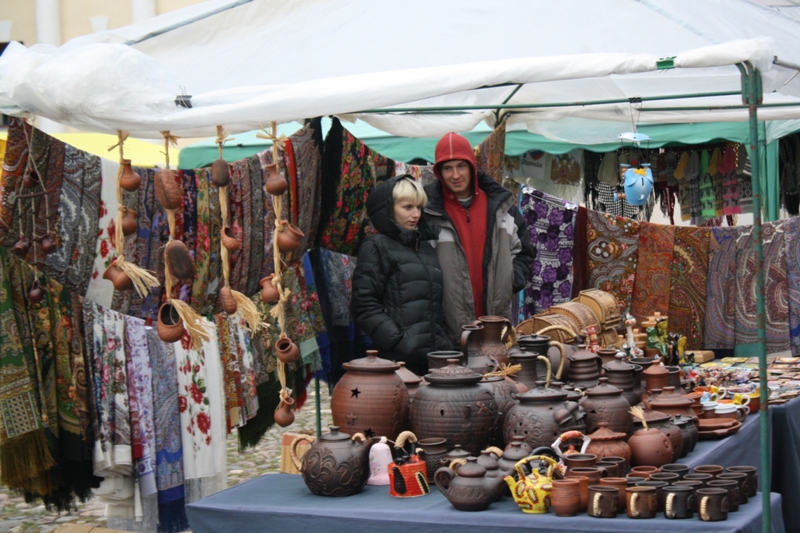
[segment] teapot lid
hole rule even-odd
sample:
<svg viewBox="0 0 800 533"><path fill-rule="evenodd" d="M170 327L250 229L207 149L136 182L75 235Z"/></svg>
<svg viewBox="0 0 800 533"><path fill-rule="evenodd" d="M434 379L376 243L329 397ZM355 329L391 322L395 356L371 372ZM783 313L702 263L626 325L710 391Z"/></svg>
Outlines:
<svg viewBox="0 0 800 533"><path fill-rule="evenodd" d="M448 385L471 384L480 382L483 378L481 374L469 368L465 367L459 365L457 359L447 359L448 364L443 367L435 369L425 376L426 381L432 384L443 385Z"/></svg>
<svg viewBox="0 0 800 533"><path fill-rule="evenodd" d="M618 355L615 356L615 360L609 362L604 364L602 367L608 371L616 372L617 371L624 371L629 372L635 369L635 365L629 363L624 361L625 354Z"/></svg>
<svg viewBox="0 0 800 533"><path fill-rule="evenodd" d="M661 362L657 364L653 364L643 372L646 375L665 375L669 373L669 372L666 368Z"/></svg>
<svg viewBox="0 0 800 533"><path fill-rule="evenodd" d="M551 341L550 337L543 335L532 334L528 335L520 335L517 339L517 343L521 346L524 344L547 344Z"/></svg>
<svg viewBox="0 0 800 533"><path fill-rule="evenodd" d="M593 441L604 441L623 440L627 438L627 433L615 432L608 428L608 422L604 421L600 421L598 424L599 428L593 433L586 436Z"/></svg>
<svg viewBox="0 0 800 533"><path fill-rule="evenodd" d="M623 390L608 383L608 377L600 377L598 380L598 385L587 390L586 395L590 397L599 396L615 396L623 394Z"/></svg>
<svg viewBox="0 0 800 533"><path fill-rule="evenodd" d="M655 407L659 406L680 407L687 407L691 406L695 403L691 398L687 398L686 395L675 393L675 387L671 386L664 386L661 393L656 398L651 398L648 402Z"/></svg>
<svg viewBox="0 0 800 533"><path fill-rule="evenodd" d="M349 434L339 431L339 426L330 425L332 426L328 426L330 430L330 433L320 435L320 440L329 442L348 441L352 438Z"/></svg>
<svg viewBox="0 0 800 533"><path fill-rule="evenodd" d="M516 395L516 399L522 402L544 402L561 401L567 399L567 392L562 390L557 390L545 387L546 381L535 381L536 387L529 390L527 392Z"/></svg>
<svg viewBox="0 0 800 533"><path fill-rule="evenodd" d="M367 357L356 359L341 365L346 370L350 370L363 372L382 373L388 373L393 372L399 369L401 365L386 359L377 357L378 350L367 350Z"/></svg>
<svg viewBox="0 0 800 533"><path fill-rule="evenodd" d="M470 456L466 458L467 463L458 467L456 472L459 477L478 478L486 476L487 470L477 462L477 457Z"/></svg>
<svg viewBox="0 0 800 533"><path fill-rule="evenodd" d="M569 360L574 362L577 361L587 361L592 360L599 359L599 356L588 349L586 344L580 344L576 346L578 348L573 354L568 357Z"/></svg>

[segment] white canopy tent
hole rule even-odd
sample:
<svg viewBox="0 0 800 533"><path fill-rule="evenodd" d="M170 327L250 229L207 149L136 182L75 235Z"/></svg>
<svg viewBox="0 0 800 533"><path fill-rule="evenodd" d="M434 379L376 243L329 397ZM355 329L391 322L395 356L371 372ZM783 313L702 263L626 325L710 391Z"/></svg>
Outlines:
<svg viewBox="0 0 800 533"><path fill-rule="evenodd" d="M467 131L483 120L494 124L493 106L540 106L515 108L507 124L556 140L589 143L607 142L636 123L747 121L747 110L741 108L741 78L734 64L749 61L763 73L765 103L791 106L759 109L760 119L769 121L766 133L768 141L800 128L800 79L794 70L772 64L775 55L786 64L800 64L800 22L747 0L505 0L494 3L471 0L212 0L120 29L79 37L60 47L11 45L0 59L0 106L4 112L29 112L82 129L107 132L123 129L138 137L160 137L160 130L183 136L212 136L218 123L233 132L320 115L359 118L380 129L399 136L437 136L449 131ZM174 104L179 93L191 95L191 110ZM358 113L394 108L412 109L416 112ZM598 101L615 102L598 105L553 105ZM628 103L629 98L642 98L642 103ZM658 62L665 56L675 56L673 61ZM650 101L663 95L674 99Z"/></svg>

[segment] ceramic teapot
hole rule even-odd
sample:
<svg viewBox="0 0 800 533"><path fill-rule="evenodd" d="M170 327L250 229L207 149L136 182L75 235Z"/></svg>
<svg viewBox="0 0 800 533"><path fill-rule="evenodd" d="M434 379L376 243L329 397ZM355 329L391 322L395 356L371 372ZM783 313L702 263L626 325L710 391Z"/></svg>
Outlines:
<svg viewBox="0 0 800 533"><path fill-rule="evenodd" d="M455 470L449 467L438 468L434 476L434 481L439 489L456 509L463 511L481 511L487 509L492 502L496 500L502 495L503 477L493 477L487 476L487 470L477 462L476 457L468 457L465 464L458 466Z"/></svg>
<svg viewBox="0 0 800 533"><path fill-rule="evenodd" d="M510 442L515 435L522 435L527 443L533 448L551 445L556 438L562 433L569 430L577 430L581 432L585 430L584 411L577 403L567 400L567 392L546 388L544 381L538 381L534 389L516 396L519 404L514 406L506 415L503 433L505 442Z"/></svg>
<svg viewBox="0 0 800 533"><path fill-rule="evenodd" d="M504 478L516 503L524 513L535 514L547 513L550 507L550 496L552 489L552 483L553 473L557 465L556 460L544 455L533 455L520 460L515 467L519 480L510 475ZM526 473L525 466L538 460L540 467L534 467L530 474Z"/></svg>
<svg viewBox="0 0 800 533"><path fill-rule="evenodd" d="M536 335L526 335L518 337L518 344L522 350L546 357L550 360L550 365L554 372L555 379L560 380L564 374L565 366L567 358L565 346L562 343L552 340L548 336L535 334ZM559 353L558 357L552 354L549 347L556 347ZM539 366L536 371L544 372L544 366Z"/></svg>
<svg viewBox="0 0 800 533"><path fill-rule="evenodd" d="M290 455L295 466L301 471L304 482L313 494L333 497L354 495L362 491L370 476L369 453L371 448L380 439L376 437L367 439L361 434L351 436L340 431L338 426L329 426L330 433L322 435L300 459L297 455L297 446L304 437L293 441L290 451Z"/></svg>

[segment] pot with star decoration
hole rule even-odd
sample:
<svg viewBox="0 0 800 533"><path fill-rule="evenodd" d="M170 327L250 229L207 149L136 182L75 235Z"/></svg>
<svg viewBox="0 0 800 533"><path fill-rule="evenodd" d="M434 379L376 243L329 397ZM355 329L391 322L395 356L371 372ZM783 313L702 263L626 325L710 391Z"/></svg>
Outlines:
<svg viewBox="0 0 800 533"><path fill-rule="evenodd" d="M493 393L490 389L481 385L482 375L474 370L459 365L458 359L450 359L447 366L433 370L424 377L429 385L420 389L415 395L411 407L411 427L414 434L420 439L439 437L446 438L448 448L458 445L477 457L490 441L498 416L498 406Z"/></svg>
<svg viewBox="0 0 800 533"><path fill-rule="evenodd" d="M406 386L396 371L400 368L400 364L377 357L378 351L368 350L367 357L353 360L342 365L346 372L334 388L331 400L333 422L342 431L351 435L362 433L368 437L383 436L394 441L400 433L407 429L410 396Z"/></svg>

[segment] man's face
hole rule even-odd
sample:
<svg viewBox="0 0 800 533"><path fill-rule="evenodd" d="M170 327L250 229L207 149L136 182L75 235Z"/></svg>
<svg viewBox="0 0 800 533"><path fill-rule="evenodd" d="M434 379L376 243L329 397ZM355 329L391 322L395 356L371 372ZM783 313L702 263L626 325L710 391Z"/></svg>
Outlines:
<svg viewBox="0 0 800 533"><path fill-rule="evenodd" d="M442 179L450 191L459 199L465 199L471 197L471 185L472 175L471 166L465 160L451 160L442 164L440 168Z"/></svg>

